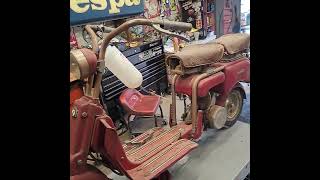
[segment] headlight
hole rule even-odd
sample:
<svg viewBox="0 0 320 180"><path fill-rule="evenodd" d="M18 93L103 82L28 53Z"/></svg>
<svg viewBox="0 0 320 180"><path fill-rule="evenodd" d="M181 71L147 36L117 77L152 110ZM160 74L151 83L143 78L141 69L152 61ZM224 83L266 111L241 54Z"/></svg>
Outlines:
<svg viewBox="0 0 320 180"><path fill-rule="evenodd" d="M70 51L70 82L77 80L82 80L89 77L91 75L96 71L97 59L96 55L90 50L88 49L78 49Z"/></svg>

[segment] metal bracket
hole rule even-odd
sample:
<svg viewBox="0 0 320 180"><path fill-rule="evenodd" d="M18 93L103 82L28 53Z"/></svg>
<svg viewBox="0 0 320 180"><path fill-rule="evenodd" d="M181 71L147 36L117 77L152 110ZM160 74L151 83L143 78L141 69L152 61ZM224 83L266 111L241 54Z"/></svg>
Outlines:
<svg viewBox="0 0 320 180"><path fill-rule="evenodd" d="M105 60L98 60L97 63L97 71L100 73L104 73L105 67Z"/></svg>

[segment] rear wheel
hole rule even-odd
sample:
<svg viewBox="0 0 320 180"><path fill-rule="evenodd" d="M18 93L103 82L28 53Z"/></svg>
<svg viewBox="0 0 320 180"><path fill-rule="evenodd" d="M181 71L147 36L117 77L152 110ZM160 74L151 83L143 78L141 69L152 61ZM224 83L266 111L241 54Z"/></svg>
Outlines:
<svg viewBox="0 0 320 180"><path fill-rule="evenodd" d="M225 124L225 127L228 128L234 125L236 122L241 113L242 108L243 104L243 97L239 89L233 89L230 93L226 101L225 106L225 107L227 111L227 120Z"/></svg>

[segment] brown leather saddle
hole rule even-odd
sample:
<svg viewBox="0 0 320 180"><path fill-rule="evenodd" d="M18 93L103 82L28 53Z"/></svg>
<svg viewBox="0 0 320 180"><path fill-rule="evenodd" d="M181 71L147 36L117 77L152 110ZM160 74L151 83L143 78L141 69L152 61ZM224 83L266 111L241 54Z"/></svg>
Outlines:
<svg viewBox="0 0 320 180"><path fill-rule="evenodd" d="M223 45L224 47L225 52L230 55L242 52L250 47L250 35L242 33L237 33L235 34L228 34L224 35L219 38L214 40L213 42L219 44Z"/></svg>
<svg viewBox="0 0 320 180"><path fill-rule="evenodd" d="M241 33L237 33L235 34L230 34L224 35L207 44L201 44L191 45L187 46L180 51L171 55L166 58L166 62L167 66L169 66L172 73L181 74L190 74L201 71L205 67L212 64L217 62L225 56L233 56L237 54L240 54L249 48L250 44L250 35Z"/></svg>

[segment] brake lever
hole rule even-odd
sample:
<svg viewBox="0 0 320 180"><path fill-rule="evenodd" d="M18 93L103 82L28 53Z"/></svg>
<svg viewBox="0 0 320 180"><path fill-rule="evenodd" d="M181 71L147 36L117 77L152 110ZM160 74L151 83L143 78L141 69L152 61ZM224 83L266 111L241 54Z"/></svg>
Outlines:
<svg viewBox="0 0 320 180"><path fill-rule="evenodd" d="M170 36L176 37L183 40L187 42L190 42L190 39L186 37L176 33L172 32L168 30L166 30L160 27L160 25L152 24L152 27L159 32L162 33L166 34Z"/></svg>

